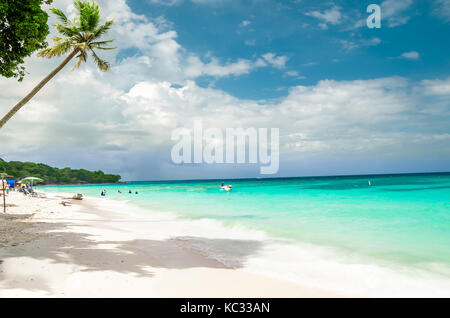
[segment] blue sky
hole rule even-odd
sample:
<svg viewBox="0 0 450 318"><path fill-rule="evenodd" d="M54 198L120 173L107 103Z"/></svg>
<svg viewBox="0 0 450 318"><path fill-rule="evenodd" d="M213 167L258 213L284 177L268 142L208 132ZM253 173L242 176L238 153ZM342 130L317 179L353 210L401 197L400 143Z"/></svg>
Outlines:
<svg viewBox="0 0 450 318"><path fill-rule="evenodd" d="M323 79L346 80L367 79L397 75L407 77L413 80L420 80L424 77L446 77L450 68L450 49L448 17L437 14L439 3L431 1L396 1L405 4L384 20L383 13L389 9L382 11L382 29L370 29L365 26L355 27L356 23L369 17L366 9L369 4L382 2L357 0L349 1L277 1L267 0L253 1L207 1L203 4L186 1L129 1L130 7L137 12L153 18L164 16L179 33L178 41L182 46L206 59L209 53L224 61L259 56L270 51L288 57L285 69L260 69L244 76L223 78L216 80L210 77L197 79L200 85L207 86L214 81L215 86L241 98L261 99L283 96L289 87L297 85L312 85ZM327 12L339 12L340 16L335 23L312 16L315 11L323 14ZM406 52L418 52L419 59L398 58ZM297 72L300 76L288 76L286 72ZM326 29L320 25L326 23Z"/></svg>
<svg viewBox="0 0 450 318"><path fill-rule="evenodd" d="M115 39L116 50L100 53L112 63L110 72L101 74L90 60L75 72L66 68L53 80L0 131L1 144L0 157L8 160L37 161L60 167L84 168L121 174L125 180L260 177L259 165L174 165L170 155L174 142L170 135L178 128L192 128L195 120L202 120L205 128L280 128L280 170L274 177L349 174L450 171L450 0L321 1L301 0L282 1L266 0L241 1L237 0L99 0L103 16L116 20L110 36ZM9 79L0 78L0 112L5 113L62 60L48 60L33 56L24 63L29 73L22 83ZM367 4L380 4L382 17L381 29L370 29L365 25ZM52 5L73 16L72 0L55 0ZM51 27L50 42L56 31ZM27 133L17 133L27 127Z"/></svg>

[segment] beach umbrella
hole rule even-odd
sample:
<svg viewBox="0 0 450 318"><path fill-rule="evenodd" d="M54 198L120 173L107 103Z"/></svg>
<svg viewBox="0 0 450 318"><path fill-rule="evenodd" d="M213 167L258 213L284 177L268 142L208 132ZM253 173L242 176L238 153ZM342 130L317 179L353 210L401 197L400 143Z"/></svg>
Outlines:
<svg viewBox="0 0 450 318"><path fill-rule="evenodd" d="M5 182L5 178L10 177L12 176L10 176L5 173L0 173L1 179L1 184L3 197L4 213L6 213L6 206L5 189L6 185Z"/></svg>
<svg viewBox="0 0 450 318"><path fill-rule="evenodd" d="M19 181L20 183L27 182L31 182L31 186L33 186L33 182L37 183L39 182L43 182L44 180L40 178L34 177L26 177Z"/></svg>
<svg viewBox="0 0 450 318"><path fill-rule="evenodd" d="M40 178L36 177L28 177L24 178L18 182L43 182L44 180Z"/></svg>

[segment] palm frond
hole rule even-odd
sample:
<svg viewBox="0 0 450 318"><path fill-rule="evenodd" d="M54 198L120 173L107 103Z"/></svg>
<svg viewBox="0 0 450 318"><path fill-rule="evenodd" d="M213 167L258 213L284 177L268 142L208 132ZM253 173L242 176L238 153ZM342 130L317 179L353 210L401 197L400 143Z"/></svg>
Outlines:
<svg viewBox="0 0 450 318"><path fill-rule="evenodd" d="M78 61L72 69L73 70L77 69L81 64L82 62L86 62L88 57L86 51L84 50L80 50L79 53L80 54L75 57L78 58Z"/></svg>
<svg viewBox="0 0 450 318"><path fill-rule="evenodd" d="M61 34L65 36L70 37L76 35L78 31L76 27L72 26L72 27L65 26L65 25L58 24L54 24L55 29Z"/></svg>
<svg viewBox="0 0 450 318"><path fill-rule="evenodd" d="M102 50L114 50L118 48L116 47L106 47L94 45L93 49L94 48Z"/></svg>
<svg viewBox="0 0 450 318"><path fill-rule="evenodd" d="M93 32L95 36L95 38L98 38L105 34L110 30L112 25L114 22L114 20L107 20L104 25L101 26L95 30Z"/></svg>
<svg viewBox="0 0 450 318"><path fill-rule="evenodd" d="M103 45L107 43L110 43L116 41L113 39L109 39L111 40L97 41L93 42L90 44L99 45Z"/></svg>
<svg viewBox="0 0 450 318"><path fill-rule="evenodd" d="M90 43L91 47L103 50L110 50L117 49L114 47L107 47L103 46L114 41L114 39L110 39L112 40L99 41L93 42Z"/></svg>
<svg viewBox="0 0 450 318"><path fill-rule="evenodd" d="M74 48L73 44L70 38L54 38L54 43L52 47L44 49L38 52L38 56L47 58L51 58L56 56L60 56L66 53Z"/></svg>
<svg viewBox="0 0 450 318"><path fill-rule="evenodd" d="M69 27L71 26L71 22L64 13L60 10L56 8L53 8L49 10L56 15L58 19L62 22L64 26Z"/></svg>
<svg viewBox="0 0 450 318"><path fill-rule="evenodd" d="M110 66L109 62L106 61L97 56L97 55L94 50L91 50L92 56L98 68L102 71L108 71L110 67Z"/></svg>
<svg viewBox="0 0 450 318"><path fill-rule="evenodd" d="M88 15L87 16L86 20L89 31L91 31L95 29L98 25L100 22L100 11L99 7L97 3L93 2L92 6L89 9L90 11Z"/></svg>
<svg viewBox="0 0 450 318"><path fill-rule="evenodd" d="M76 57L80 57L85 63L87 60L88 56L86 51L85 50L81 50L79 55Z"/></svg>
<svg viewBox="0 0 450 318"><path fill-rule="evenodd" d="M77 62L72 69L72 71L76 69L81 65L82 61L81 57L80 59L79 57Z"/></svg>
<svg viewBox="0 0 450 318"><path fill-rule="evenodd" d="M100 21L100 12L99 5L94 1L90 3L86 1L82 1L76 0L78 1L74 1L74 6L78 12L80 29L83 31L90 31L95 29L98 25Z"/></svg>
<svg viewBox="0 0 450 318"><path fill-rule="evenodd" d="M84 2L86 1L76 0L72 2L74 3L73 4L78 13L79 15L80 13L84 7L86 3Z"/></svg>

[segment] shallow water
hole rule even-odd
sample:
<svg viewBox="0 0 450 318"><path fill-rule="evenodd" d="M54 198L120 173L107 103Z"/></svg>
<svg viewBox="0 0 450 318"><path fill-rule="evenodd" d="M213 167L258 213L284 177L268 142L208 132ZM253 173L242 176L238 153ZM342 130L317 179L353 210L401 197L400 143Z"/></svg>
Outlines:
<svg viewBox="0 0 450 318"><path fill-rule="evenodd" d="M435 274L444 279L450 279L450 174L421 174L417 175L393 175L307 178L195 181L133 182L125 184L76 186L50 186L41 188L51 191L68 192L100 197L101 190L106 189L108 198L127 200L143 208L166 212L172 212L186 219L214 219L229 229L238 226L251 230L262 231L272 238L286 239L292 242L329 249L343 257L348 257L347 262L359 262L367 264L378 264L390 268L401 267L421 270L425 273ZM230 192L219 191L221 181L234 186ZM122 194L116 193L120 189Z"/></svg>

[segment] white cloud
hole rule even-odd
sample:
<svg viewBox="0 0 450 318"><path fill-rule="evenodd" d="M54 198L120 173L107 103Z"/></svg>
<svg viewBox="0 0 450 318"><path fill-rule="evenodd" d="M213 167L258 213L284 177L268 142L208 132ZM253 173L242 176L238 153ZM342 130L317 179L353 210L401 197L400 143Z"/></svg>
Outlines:
<svg viewBox="0 0 450 318"><path fill-rule="evenodd" d="M410 17L405 12L410 8L413 3L413 0L386 0L381 3L381 10L383 25L385 20L388 27L394 27L405 24L409 21Z"/></svg>
<svg viewBox="0 0 450 318"><path fill-rule="evenodd" d="M305 13L305 15L319 19L319 20L323 22L319 24L320 28L324 29L328 28L328 24L336 25L340 23L342 19L341 8L335 6L330 9L326 10L322 12L318 11L313 11Z"/></svg>
<svg viewBox="0 0 450 318"><path fill-rule="evenodd" d="M406 52L402 54L401 54L400 58L412 60L418 60L420 58L420 54L418 52L414 51L409 51L411 52Z"/></svg>
<svg viewBox="0 0 450 318"><path fill-rule="evenodd" d="M246 40L244 43L245 45L250 46L255 46L256 42L256 40Z"/></svg>
<svg viewBox="0 0 450 318"><path fill-rule="evenodd" d="M155 4L166 6L171 6L179 4L184 0L149 0L150 3Z"/></svg>
<svg viewBox="0 0 450 318"><path fill-rule="evenodd" d="M449 96L450 96L450 77L446 78L448 79L441 80L437 79L438 80L423 80L422 82L423 87L424 85L425 93L428 95Z"/></svg>
<svg viewBox="0 0 450 318"><path fill-rule="evenodd" d="M276 54L274 53L267 53L262 56L266 62L267 61L270 64L279 69L280 69L284 68L286 63L288 59L287 56L276 56Z"/></svg>
<svg viewBox="0 0 450 318"><path fill-rule="evenodd" d="M398 77L353 81L320 81L316 85L291 87L286 96L276 100L258 101L240 99L218 89L200 87L192 80L203 75L218 77L246 74L256 68L270 66L283 69L288 57L269 53L259 57L222 62L210 55L206 63L177 43L177 33L172 30L162 30L144 17L133 14L124 1L102 2L104 13L114 15L118 11L123 13L114 30L117 46L135 49L140 53L115 63L110 73L98 72L92 63L85 64L81 69L73 72L67 67L53 80L0 131L1 141L0 157L10 160L23 160L40 161L55 165L101 169L122 174L129 179L147 179L161 177L175 177L169 160L172 143L170 135L173 128L191 126L194 119L202 119L205 127L279 127L281 135L281 157L290 159L320 156L332 159L336 156L365 156L423 154L427 147L434 147L434 153L448 151L448 135L436 133L440 123L433 121L436 117L447 125L450 117L447 102L450 97L450 79L429 79L416 84ZM30 73L20 85L13 79L0 79L0 113L4 114L52 68L60 61L32 57L25 62ZM118 52L109 52L108 59L115 62ZM298 72L290 70L284 74L298 77ZM57 0L56 6L70 2Z"/></svg>
<svg viewBox="0 0 450 318"><path fill-rule="evenodd" d="M337 41L342 45L342 47L346 50L351 50L356 49L362 47L366 47L379 45L381 43L381 39L377 37L372 37L374 38L366 39L356 39L350 40L342 39Z"/></svg>
<svg viewBox="0 0 450 318"><path fill-rule="evenodd" d="M304 79L307 77L300 75L298 71L295 70L285 71L285 76L294 77L299 80Z"/></svg>
<svg viewBox="0 0 450 318"><path fill-rule="evenodd" d="M210 5L226 3L233 1L231 0L190 0L194 3L197 4L206 5Z"/></svg>
<svg viewBox="0 0 450 318"><path fill-rule="evenodd" d="M192 55L187 60L187 65L184 70L185 74L188 78L194 78L205 75L209 76L220 77L231 76L229 75L237 76L250 73L250 71L257 67L256 63L246 59L239 59L238 61L231 63L220 64L216 58L212 58L210 62L206 63L202 62L199 57Z"/></svg>
<svg viewBox="0 0 450 318"><path fill-rule="evenodd" d="M178 5L184 2L184 0L149 0L152 4L165 6L169 6ZM209 5L225 3L231 1L229 0L190 0L192 3L202 5Z"/></svg>
<svg viewBox="0 0 450 318"><path fill-rule="evenodd" d="M299 76L299 73L297 71L293 70L289 71L288 70L285 74L289 76L295 76L293 77Z"/></svg>
<svg viewBox="0 0 450 318"><path fill-rule="evenodd" d="M369 46L375 46L381 43L381 39L377 37L374 37L370 39L362 42L364 44L362 45Z"/></svg>
<svg viewBox="0 0 450 318"><path fill-rule="evenodd" d="M446 0L434 0L434 5L433 14L443 19L444 21L449 22L450 22L450 1Z"/></svg>
<svg viewBox="0 0 450 318"><path fill-rule="evenodd" d="M342 46L345 50L352 50L358 48L359 46L360 45L355 42L350 40L347 40L343 39L338 41Z"/></svg>
<svg viewBox="0 0 450 318"><path fill-rule="evenodd" d="M287 96L277 101L255 101L240 99L220 90L200 87L191 80L180 86L174 86L170 81L148 80L133 84L132 88L124 90L91 69L86 69L78 72L65 71L28 105L2 130L2 158L5 154L16 160L37 152L39 160L51 163L55 157L64 162L77 159L77 164L84 163L87 168L94 167L122 173L135 170L148 173L141 178L150 178L147 162L140 162L141 168L135 167L138 154L148 159L167 154L166 159L160 157L151 165L166 164L172 143L170 136L172 130L178 127L191 127L194 119L202 119L205 127L279 127L281 131L281 155L285 158L316 155L323 156L396 154L400 151L422 151L431 141L443 148L448 139L434 132L436 127L430 121L424 120L424 116L449 117L448 107L442 106L438 111L434 103L423 103L423 97L430 94L450 98L449 80L427 80L416 85L398 77L355 81L320 81L316 85L291 87ZM0 105L10 105L21 93L14 90L17 82L1 80L0 85ZM16 134L24 127L32 127L32 134ZM421 127L408 132L402 127ZM47 149L58 149L57 155ZM6 112L6 106L1 106L1 111Z"/></svg>

